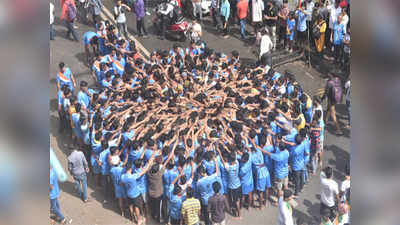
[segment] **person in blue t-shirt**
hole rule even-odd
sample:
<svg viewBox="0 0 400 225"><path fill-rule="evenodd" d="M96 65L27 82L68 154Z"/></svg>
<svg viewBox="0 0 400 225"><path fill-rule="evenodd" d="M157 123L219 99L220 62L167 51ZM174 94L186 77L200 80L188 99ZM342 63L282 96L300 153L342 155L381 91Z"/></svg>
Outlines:
<svg viewBox="0 0 400 225"><path fill-rule="evenodd" d="M87 31L83 36L82 39L85 50L86 60L87 64L89 64L90 52L90 46L91 46L93 50L93 54L95 54L96 50L98 47L98 34L95 32L91 31Z"/></svg>
<svg viewBox="0 0 400 225"><path fill-rule="evenodd" d="M153 154L145 168L139 172L135 173L134 172L131 164L127 164L126 168L126 172L121 177L121 181L125 188L127 193L129 209L131 214L131 219L133 223L135 218L137 218L137 224L144 223L145 219L143 215L139 212L144 212L144 202L139 188L138 187L138 179L144 175L149 169L153 163L156 153L157 152L153 152Z"/></svg>
<svg viewBox="0 0 400 225"><path fill-rule="evenodd" d="M239 175L240 177L242 188L242 204L245 208L249 209L249 206L253 206L253 193L254 187L253 176L251 154L251 153L244 152L241 158Z"/></svg>
<svg viewBox="0 0 400 225"><path fill-rule="evenodd" d="M185 194L180 185L175 185L175 184L181 176L185 175L181 173L180 175L176 177L169 187L168 190L167 194L168 200L168 206L170 218L170 223L173 225L177 225L181 224L181 211L182 203L186 198Z"/></svg>
<svg viewBox="0 0 400 225"><path fill-rule="evenodd" d="M310 13L305 10L306 6L305 2L304 4L303 2L300 9L296 10L295 14L297 18L297 45L302 51L304 54L304 49L306 45L307 37L307 23L306 18L307 20L307 15L310 15Z"/></svg>
<svg viewBox="0 0 400 225"><path fill-rule="evenodd" d="M73 94L75 87L76 89L76 82L74 76L69 68L65 66L64 62L60 62L59 65L59 72L57 73L56 80L57 90L60 90L63 85L67 85Z"/></svg>
<svg viewBox="0 0 400 225"><path fill-rule="evenodd" d="M291 51L289 52L291 53L293 52L294 42L295 26L296 22L294 17L294 13L292 12L290 13L289 14L289 18L287 19L286 36L288 44L287 50Z"/></svg>
<svg viewBox="0 0 400 225"><path fill-rule="evenodd" d="M296 198L298 197L298 193L301 192L302 189L304 185L303 175L305 166L304 163L304 152L305 148L303 144L303 138L298 133L295 138L295 146L291 146L291 152L290 152L292 160L291 166L294 173L295 186L295 190L294 197Z"/></svg>
<svg viewBox="0 0 400 225"><path fill-rule="evenodd" d="M274 173L276 181L276 185L278 190L282 190L282 188L287 189L288 189L288 171L289 173L288 165L289 153L287 149L286 148L286 144L284 144L282 140L280 143L279 141L279 152L271 153L267 151L265 152L274 162Z"/></svg>
<svg viewBox="0 0 400 225"><path fill-rule="evenodd" d="M202 213L205 219L205 224L211 224L210 220L209 219L209 213L207 210L209 196L210 198L214 193L212 188L212 184L216 181L219 181L218 177L219 175L219 167L218 167L216 158L212 158L216 169L216 172L210 175L207 175L207 172L203 165L198 167L198 172L199 178L197 182L197 186L198 190L201 200L201 207Z"/></svg>
<svg viewBox="0 0 400 225"><path fill-rule="evenodd" d="M125 173L125 169L126 168L122 167L122 163L120 162L119 157L114 157L111 159L111 163L112 167L110 171L112 181L114 186L115 196L118 200L121 216L124 216L124 212L123 203L124 199L126 199L127 195L126 196L126 191L121 182L121 175Z"/></svg>
<svg viewBox="0 0 400 225"><path fill-rule="evenodd" d="M234 153L229 155L228 159L228 163L224 161L222 157L221 159L223 160L224 164L225 169L228 171L228 191L229 197L234 207L232 208L233 215L239 219L241 219L240 204L241 195L242 191L241 188L241 184L239 176L239 163L237 159L236 160L236 156Z"/></svg>
<svg viewBox="0 0 400 225"><path fill-rule="evenodd" d="M57 175L55 171L51 166L50 169L50 190L49 194L50 202L50 208L55 214L61 222L62 224L66 224L67 222L67 220L61 212L58 200L59 194L59 190L58 179ZM70 223L73 221L71 220L70 219L68 223Z"/></svg>
<svg viewBox="0 0 400 225"><path fill-rule="evenodd" d="M330 40L333 44L334 48L334 62L340 64L338 63L342 64L341 60L343 56L343 40L346 33L346 28L345 28L343 23L342 22L342 18L343 18L342 14L340 14L336 22L334 22L333 27L333 32L331 32L331 35Z"/></svg>

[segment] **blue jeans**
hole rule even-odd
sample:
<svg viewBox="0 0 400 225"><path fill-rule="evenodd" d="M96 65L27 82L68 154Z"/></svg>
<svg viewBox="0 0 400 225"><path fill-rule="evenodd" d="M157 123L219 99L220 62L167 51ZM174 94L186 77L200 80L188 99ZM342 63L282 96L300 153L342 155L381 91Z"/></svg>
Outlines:
<svg viewBox="0 0 400 225"><path fill-rule="evenodd" d="M74 176L75 183L78 190L80 196L83 200L87 200L87 178L86 173L83 173L83 174L76 176Z"/></svg>
<svg viewBox="0 0 400 225"><path fill-rule="evenodd" d="M55 33L53 28L53 24L50 24L50 40L54 40Z"/></svg>
<svg viewBox="0 0 400 225"><path fill-rule="evenodd" d="M74 27L73 22L66 21L66 26L68 30L67 34L67 38L69 38L72 32L72 34L74 39L77 41L79 40L78 37L77 33L76 32Z"/></svg>
<svg viewBox="0 0 400 225"><path fill-rule="evenodd" d="M62 214L60 210L59 201L58 203L58 198L54 198L56 199L50 199L50 203L51 211L53 211L60 220L60 221L64 220L64 216Z"/></svg>
<svg viewBox="0 0 400 225"><path fill-rule="evenodd" d="M245 18L240 20L240 24L241 28L240 27L241 31L241 38L244 39L245 37L245 29L246 19Z"/></svg>

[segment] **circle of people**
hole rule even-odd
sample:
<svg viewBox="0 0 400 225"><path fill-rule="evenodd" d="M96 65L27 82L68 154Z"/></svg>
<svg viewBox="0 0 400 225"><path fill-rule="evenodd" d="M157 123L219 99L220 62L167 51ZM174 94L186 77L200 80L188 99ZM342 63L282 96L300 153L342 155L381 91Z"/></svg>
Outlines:
<svg viewBox="0 0 400 225"><path fill-rule="evenodd" d="M123 39L112 24L103 21L97 24L97 32L87 31L83 37L87 58L91 65L92 77L96 87L90 89L87 81L80 81L79 92L75 95L76 82L71 70L63 62L59 63L57 79L60 131L71 135L73 146L83 150L86 157L90 162L92 172L96 178L96 185L103 186L106 195L117 197L122 216L128 204L132 220L142 225L148 213L158 221L168 221L174 224L195 224L199 222L200 211L205 224L225 222L224 211L231 212L234 218L241 219L241 208L257 207L262 208L267 206L269 200L280 205L286 202L286 214L291 213L290 199L297 197L312 175L322 163L324 124L321 100L318 96L312 97L306 94L289 70L282 74L269 67L264 59L254 64L242 62L238 51L232 51L231 56L212 50L202 41L193 42L186 49L175 43L170 51L159 50L152 53L149 60L141 56L134 41ZM289 183L293 183L294 195L289 189Z"/></svg>

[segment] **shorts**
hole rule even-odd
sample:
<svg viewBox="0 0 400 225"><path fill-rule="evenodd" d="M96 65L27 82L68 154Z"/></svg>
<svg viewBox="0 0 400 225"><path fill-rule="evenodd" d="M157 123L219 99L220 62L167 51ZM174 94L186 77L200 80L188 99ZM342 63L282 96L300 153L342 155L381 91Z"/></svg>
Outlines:
<svg viewBox="0 0 400 225"><path fill-rule="evenodd" d="M297 36L298 42L300 44L304 44L307 39L307 31L301 32L302 31L297 31L298 38Z"/></svg>
<svg viewBox="0 0 400 225"><path fill-rule="evenodd" d="M128 201L129 205L132 205L138 208L142 211L144 203L142 196L143 195L139 195L135 198L132 198L128 197Z"/></svg>
<svg viewBox="0 0 400 225"><path fill-rule="evenodd" d="M279 190L282 190L283 186L288 186L288 176L285 177L281 179L276 178L276 185Z"/></svg>
<svg viewBox="0 0 400 225"><path fill-rule="evenodd" d="M264 191L267 189L265 188L270 188L271 186L270 176L267 176L267 177L259 179L257 179L256 189L259 191Z"/></svg>
<svg viewBox="0 0 400 225"><path fill-rule="evenodd" d="M241 186L237 187L239 188L233 189L228 188L228 192L229 196L233 199L233 202L236 202L241 198L242 194Z"/></svg>
<svg viewBox="0 0 400 225"><path fill-rule="evenodd" d="M242 188L242 193L243 195L247 195L254 190L254 186L253 182L249 182L251 183L242 183L241 188L242 186L241 190Z"/></svg>

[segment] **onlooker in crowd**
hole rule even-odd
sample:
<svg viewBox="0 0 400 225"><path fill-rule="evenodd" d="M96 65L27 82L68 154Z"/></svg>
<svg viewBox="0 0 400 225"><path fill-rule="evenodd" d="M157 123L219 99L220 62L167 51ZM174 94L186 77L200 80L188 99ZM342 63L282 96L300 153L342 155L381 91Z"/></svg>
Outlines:
<svg viewBox="0 0 400 225"><path fill-rule="evenodd" d="M287 25L287 21L289 17L289 11L288 2L289 1L285 0L283 2L283 7L279 10L278 15L278 22L279 26L278 30L279 36L278 34L279 44L283 44L283 49L287 46L286 29Z"/></svg>
<svg viewBox="0 0 400 225"><path fill-rule="evenodd" d="M84 46L86 58L86 62L88 66L90 66L92 62L90 61L91 57L90 51L90 47L92 47L93 51L93 56L95 55L97 51L98 43L99 38L97 33L92 31L88 31L86 32L85 32L82 38L82 41Z"/></svg>
<svg viewBox="0 0 400 225"><path fill-rule="evenodd" d="M340 15L342 16L342 18L341 23L345 26L343 27L347 28L349 21L349 17L347 13L347 8L345 7L341 9L343 10L342 11ZM346 33L346 30L345 31Z"/></svg>
<svg viewBox="0 0 400 225"><path fill-rule="evenodd" d="M198 22L195 18L189 26L190 33L190 37L191 41L196 42L200 41L200 40L202 36L202 28L199 22Z"/></svg>
<svg viewBox="0 0 400 225"><path fill-rule="evenodd" d="M350 129L351 127L351 106L350 102L351 96L351 82L349 77L348 80L345 85L345 89L346 93L345 95L346 99L346 109L348 118L348 122L345 128Z"/></svg>
<svg viewBox="0 0 400 225"><path fill-rule="evenodd" d="M223 32L224 38L228 38L230 36L228 35L229 29L229 21L231 9L230 4L231 3L227 0L222 0L221 7L221 18L223 26Z"/></svg>
<svg viewBox="0 0 400 225"><path fill-rule="evenodd" d="M194 192L193 188L189 187L188 187L186 191L187 191L187 198L182 204L181 212L182 216L182 219L185 225L199 225L200 223L201 205L199 200L195 198L194 197Z"/></svg>
<svg viewBox="0 0 400 225"><path fill-rule="evenodd" d="M332 224L337 225L349 225L350 223L349 209L349 205L346 203L340 203L338 206L338 214L335 219L334 219Z"/></svg>
<svg viewBox="0 0 400 225"><path fill-rule="evenodd" d="M87 20L87 6L88 0L78 0L80 1L76 1L77 5L79 20L80 20L82 24L83 23Z"/></svg>
<svg viewBox="0 0 400 225"><path fill-rule="evenodd" d="M75 180L76 188L77 189L81 199L86 203L88 201L87 192L87 177L86 173L90 172L89 171L88 163L87 162L85 156L82 151L74 150L73 150L71 154L68 157L68 170Z"/></svg>
<svg viewBox="0 0 400 225"><path fill-rule="evenodd" d="M60 190L59 192L58 178L56 173L52 167L50 167L50 190L49 194L50 202L50 208L53 213L57 216L59 221L63 224L69 224L73 221L71 220L73 219L67 220L61 212L58 200L59 194Z"/></svg>
<svg viewBox="0 0 400 225"><path fill-rule="evenodd" d="M263 20L263 16L264 4L263 0L252 0L251 4L252 16L252 20L254 28L255 33L259 32L258 31L258 26L259 28Z"/></svg>
<svg viewBox="0 0 400 225"><path fill-rule="evenodd" d="M268 29L263 29L261 30L261 34L260 51L259 58L264 57L268 58L267 63L270 67L272 63L272 58L271 51L273 47L273 44L270 38L269 31Z"/></svg>
<svg viewBox="0 0 400 225"><path fill-rule="evenodd" d="M202 5L201 7L202 0L192 0L193 4L193 14L195 18L195 19L199 19L200 21L201 22L203 18L202 9Z"/></svg>
<svg viewBox="0 0 400 225"><path fill-rule="evenodd" d="M306 35L309 35L309 39L308 41L312 42L312 27L313 25L312 20L312 16L313 10L315 5L314 0L306 0L305 5L306 3L306 10L305 8L306 16L307 28L308 34ZM310 44L312 44L311 42Z"/></svg>
<svg viewBox="0 0 400 225"><path fill-rule="evenodd" d="M248 7L248 0L240 0L236 5L238 18L240 21L240 25L241 39L244 40L245 40L246 36L245 29L247 15Z"/></svg>
<svg viewBox="0 0 400 225"><path fill-rule="evenodd" d="M50 2L49 5L50 3L50 29L49 27L50 31L50 40L54 40L55 33L53 28L54 18L54 4Z"/></svg>
<svg viewBox="0 0 400 225"><path fill-rule="evenodd" d="M332 222L336 216L335 211L335 207L339 201L339 191L337 182L333 180L333 170L331 167L327 167L321 171L320 177L322 189L321 190L321 204L320 211L321 215L328 217ZM325 211L329 211L326 215Z"/></svg>
<svg viewBox="0 0 400 225"><path fill-rule="evenodd" d="M279 204L279 213L278 224L281 225L294 225L293 214L293 210L291 205L289 201L292 199L292 192L289 190L279 190L278 193L279 201L278 206Z"/></svg>
<svg viewBox="0 0 400 225"><path fill-rule="evenodd" d="M297 11L296 9L297 25L297 29L296 27L297 33L297 37L296 42L298 47L301 51L301 54L304 54L304 49L305 51L308 36L307 35L307 24L306 20L307 18L308 12L305 11L305 3L302 3L300 8Z"/></svg>
<svg viewBox="0 0 400 225"><path fill-rule="evenodd" d="M127 33L127 26L126 21L127 23L125 12L127 11L131 11L131 8L125 4L122 3L121 0L117 0L117 4L114 8L114 16L116 20L118 29L119 35L123 35L126 39L128 38Z"/></svg>
<svg viewBox="0 0 400 225"><path fill-rule="evenodd" d="M340 103L342 99L342 89L341 82L339 78L336 74L330 73L328 73L329 79L325 88L325 90L324 94L322 98L322 102L326 96L328 100L328 104L327 106L325 124L327 124L331 116L336 128L336 134L338 135L342 134L342 132L336 117L336 107L335 109L336 104Z"/></svg>
<svg viewBox="0 0 400 225"><path fill-rule="evenodd" d="M275 5L275 1L268 1L268 2L265 8L265 13L264 17L265 21L265 25L267 26L269 30L269 34L271 38L272 44L273 44L272 51L275 51L276 47L276 27L278 16L278 10L276 6Z"/></svg>
<svg viewBox="0 0 400 225"><path fill-rule="evenodd" d="M233 25L239 24L239 21L237 19L237 3L240 1L236 0L229 0L230 8L230 13L231 17L230 18L230 25L231 25L235 26Z"/></svg>
<svg viewBox="0 0 400 225"><path fill-rule="evenodd" d="M142 37L147 38L147 32L145 26L145 8L143 0L136 0L135 9L137 25L137 32L139 37ZM143 30L143 34L142 32Z"/></svg>
<svg viewBox="0 0 400 225"><path fill-rule="evenodd" d="M88 0L89 2L90 8L92 15L93 22L95 26L99 23L101 18L100 19L101 10L103 7L102 1L100 0Z"/></svg>
<svg viewBox="0 0 400 225"><path fill-rule="evenodd" d="M62 12L60 18L61 20L65 20L66 26L68 30L67 35L66 34L67 39L71 39L70 38L71 33L73 37L76 42L80 41L79 40L78 36L75 30L74 23L75 18L76 20L77 11L74 0L65 0L62 5Z"/></svg>
<svg viewBox="0 0 400 225"><path fill-rule="evenodd" d="M313 34L315 42L316 50L317 50L317 54L322 58L325 44L325 35L327 26L325 21L322 16L323 15L318 15L318 16L313 28Z"/></svg>
<svg viewBox="0 0 400 225"><path fill-rule="evenodd" d="M73 94L75 87L76 89L76 82L74 76L69 68L65 66L64 62L60 62L59 65L59 72L57 73L56 80L57 90L59 91L63 85L66 85L70 90Z"/></svg>
<svg viewBox="0 0 400 225"><path fill-rule="evenodd" d="M220 29L220 9L222 0L212 0L211 7L211 11L213 23L213 27L217 27L215 28Z"/></svg>
<svg viewBox="0 0 400 225"><path fill-rule="evenodd" d="M221 185L220 183L216 181L212 184L213 192L214 190L214 195L209 198L208 203L208 209L207 209L210 214L211 218L211 221L213 225L226 225L225 212L229 210L229 205L227 200L225 196L220 193Z"/></svg>
<svg viewBox="0 0 400 225"><path fill-rule="evenodd" d="M338 17L342 11L342 10L339 6L339 0L334 0L334 4L327 5L326 8L328 10L329 16L329 26L327 30L327 37L331 37L332 34L334 29L334 23L337 21ZM329 40L330 39L327 39L326 46L329 51L329 52L333 52L333 46ZM325 0L329 3L331 1Z"/></svg>
<svg viewBox="0 0 400 225"><path fill-rule="evenodd" d="M350 30L350 26L348 23L347 27L347 31L344 37L343 42L344 60L344 66L345 72L350 72L350 62L351 44L351 37Z"/></svg>
<svg viewBox="0 0 400 225"><path fill-rule="evenodd" d="M294 52L293 51L294 45L295 27L296 22L295 20L294 13L292 12L290 12L287 20L286 31L287 46L285 46L290 53Z"/></svg>
<svg viewBox="0 0 400 225"><path fill-rule="evenodd" d="M338 19L334 24L333 28L333 32L331 32L331 37L330 37L332 44L333 42L334 50L334 62L340 65L342 65L343 51L343 40L346 32L346 28L344 26L341 22L343 17L341 16L343 15L339 15L338 18Z"/></svg>

